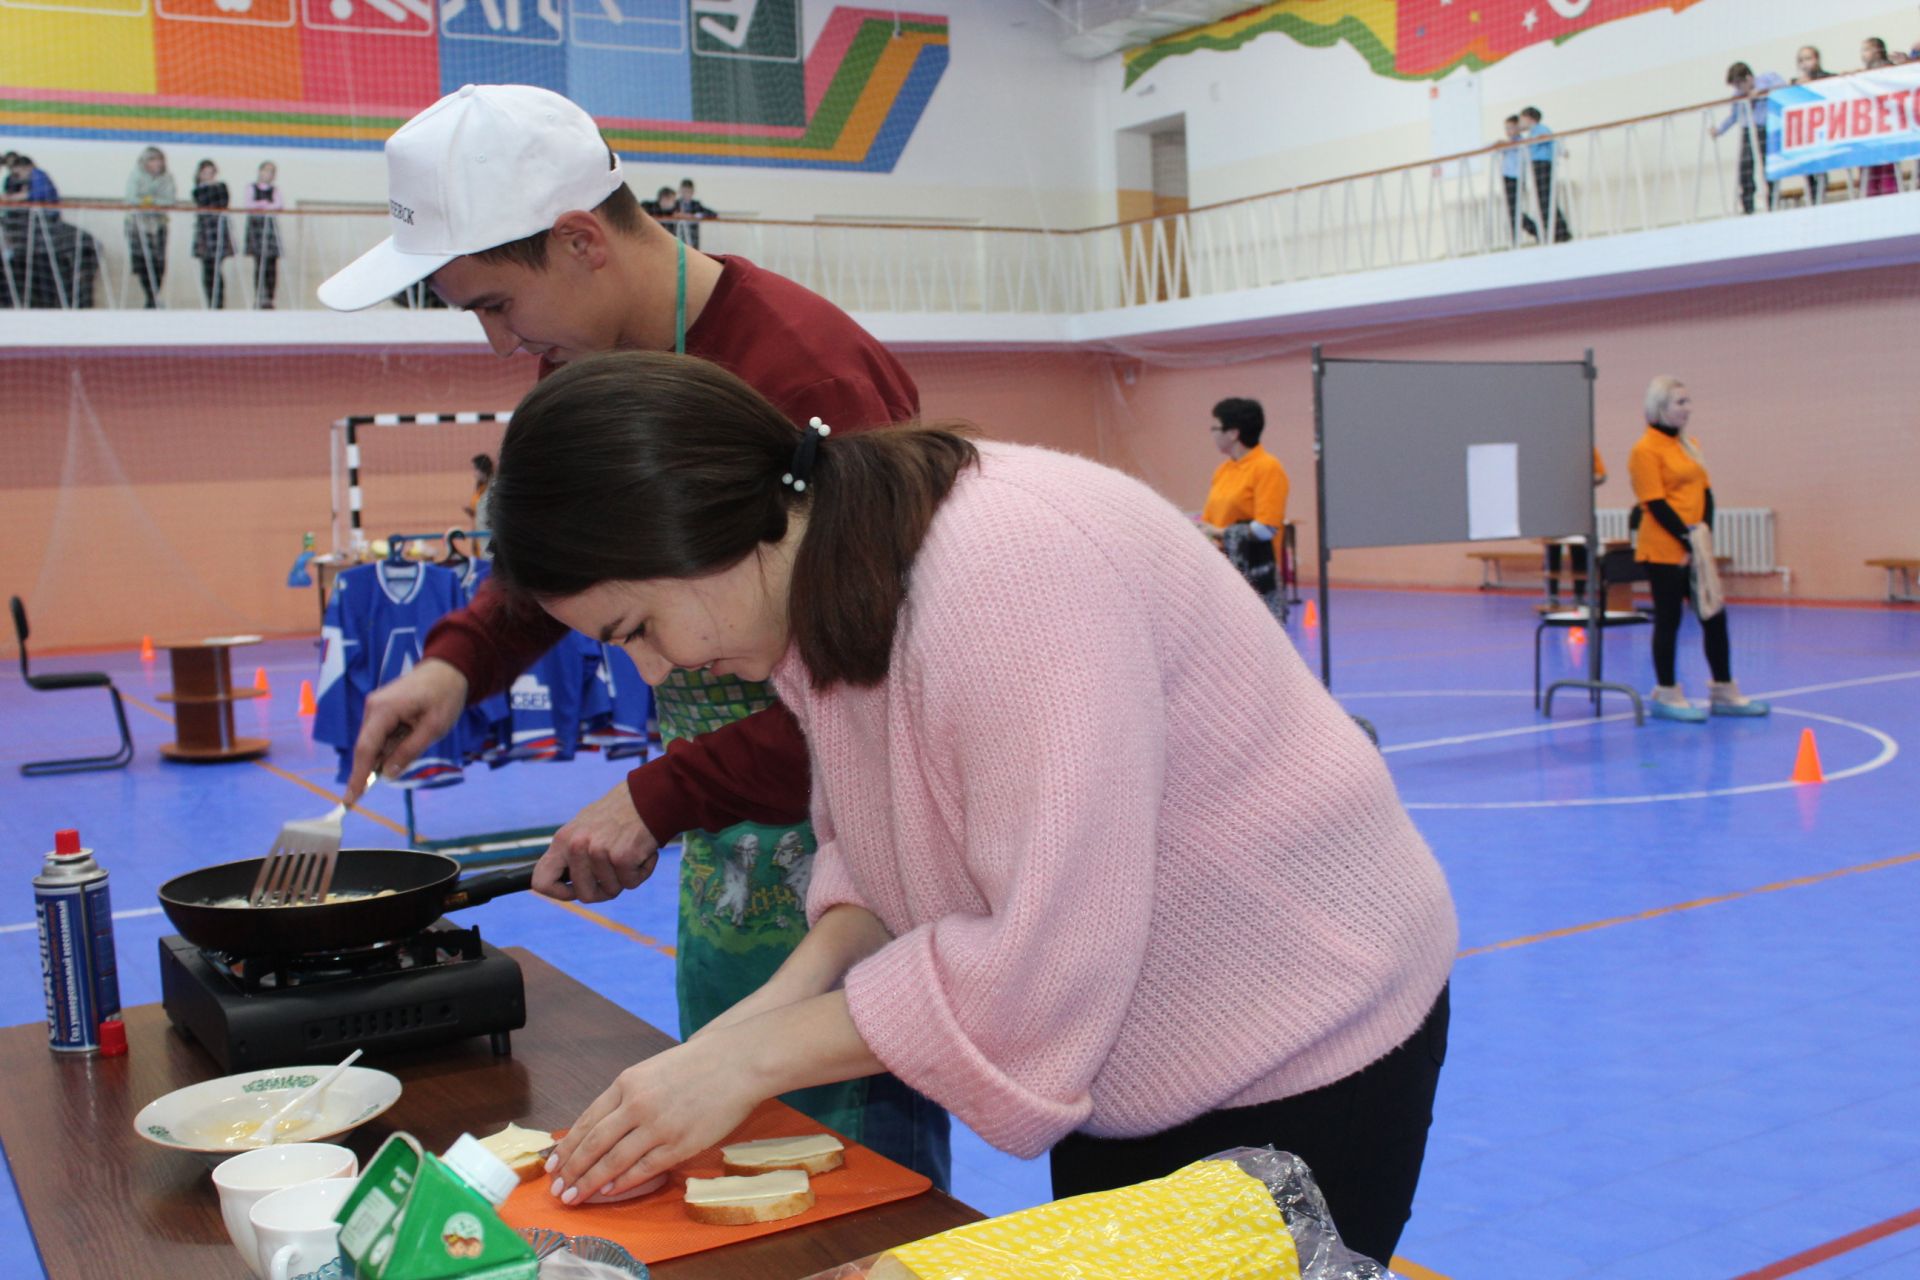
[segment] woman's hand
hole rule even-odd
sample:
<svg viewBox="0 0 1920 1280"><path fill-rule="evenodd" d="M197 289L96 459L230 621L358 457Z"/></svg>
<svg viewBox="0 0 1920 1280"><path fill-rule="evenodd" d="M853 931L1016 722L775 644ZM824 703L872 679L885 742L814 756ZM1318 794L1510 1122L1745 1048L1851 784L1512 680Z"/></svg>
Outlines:
<svg viewBox="0 0 1920 1280"><path fill-rule="evenodd" d="M549 847L536 864L532 886L536 892L561 901L601 902L643 883L657 866L658 842L638 814L627 785L624 780L557 831Z"/></svg>
<svg viewBox="0 0 1920 1280"><path fill-rule="evenodd" d="M728 1037L718 1036L674 1047L627 1069L580 1116L547 1163L547 1171L555 1175L550 1191L570 1206L598 1194L616 1195L652 1179L725 1139L767 1095L742 1053L728 1049Z"/></svg>

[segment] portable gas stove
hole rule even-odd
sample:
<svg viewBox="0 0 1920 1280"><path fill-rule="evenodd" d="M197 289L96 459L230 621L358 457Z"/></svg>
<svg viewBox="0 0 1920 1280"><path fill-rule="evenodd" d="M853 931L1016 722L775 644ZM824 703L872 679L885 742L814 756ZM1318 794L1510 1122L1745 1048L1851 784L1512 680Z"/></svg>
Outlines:
<svg viewBox="0 0 1920 1280"><path fill-rule="evenodd" d="M525 995L520 967L512 958L482 941L477 928L459 928L443 920L409 939L335 954L280 957L239 957L200 948L175 935L159 939L164 1008L173 1024L195 1038L228 1072L333 1059L356 1046L376 1054L428 1047L483 1034L490 1036L495 1054L510 1053L510 1032L526 1025Z"/></svg>

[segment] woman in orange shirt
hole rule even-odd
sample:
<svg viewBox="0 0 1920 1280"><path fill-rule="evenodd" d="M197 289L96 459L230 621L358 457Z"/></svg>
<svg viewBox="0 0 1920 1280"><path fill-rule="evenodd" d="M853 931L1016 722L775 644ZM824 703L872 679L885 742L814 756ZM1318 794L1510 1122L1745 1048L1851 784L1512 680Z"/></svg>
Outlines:
<svg viewBox="0 0 1920 1280"><path fill-rule="evenodd" d="M1629 472L1640 512L1634 551L1648 578L1654 606L1653 655L1658 683L1649 706L1654 717L1702 723L1709 713L1688 701L1676 677L1676 649L1683 604L1692 599L1692 528L1713 523L1714 499L1697 441L1681 434L1690 419L1691 401L1687 387L1676 378L1664 375L1653 379L1644 401L1648 428L1629 456ZM1724 607L1710 618L1701 618L1704 648L1712 673L1709 706L1713 715L1763 716L1769 713L1769 704L1744 697L1732 675L1727 621Z"/></svg>
<svg viewBox="0 0 1920 1280"><path fill-rule="evenodd" d="M1288 608L1279 579L1274 542L1284 529L1289 480L1283 465L1258 444L1264 429L1264 413L1259 401L1228 397L1214 406L1210 438L1226 459L1216 470L1200 520L1201 528L1222 549L1280 622L1285 622Z"/></svg>

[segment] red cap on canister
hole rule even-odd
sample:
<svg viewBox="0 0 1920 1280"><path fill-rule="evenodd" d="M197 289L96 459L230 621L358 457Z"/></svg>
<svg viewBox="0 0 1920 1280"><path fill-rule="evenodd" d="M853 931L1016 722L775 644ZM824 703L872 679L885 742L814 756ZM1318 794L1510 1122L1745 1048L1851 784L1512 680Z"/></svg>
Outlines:
<svg viewBox="0 0 1920 1280"><path fill-rule="evenodd" d="M59 856L71 856L80 854L82 850L80 835L76 829L64 829L55 832L55 854Z"/></svg>
<svg viewBox="0 0 1920 1280"><path fill-rule="evenodd" d="M121 1019L115 1018L100 1022L98 1029L99 1053L102 1057L126 1055L128 1051L128 1045L125 1024Z"/></svg>

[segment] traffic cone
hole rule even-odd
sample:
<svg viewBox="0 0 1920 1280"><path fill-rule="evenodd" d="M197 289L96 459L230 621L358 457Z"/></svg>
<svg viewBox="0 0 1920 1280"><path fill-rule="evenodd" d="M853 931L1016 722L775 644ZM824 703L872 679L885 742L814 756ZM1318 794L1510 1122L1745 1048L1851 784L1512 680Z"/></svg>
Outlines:
<svg viewBox="0 0 1920 1280"><path fill-rule="evenodd" d="M298 714L305 716L310 716L316 714L316 702L312 682L308 680L302 680L300 687Z"/></svg>
<svg viewBox="0 0 1920 1280"><path fill-rule="evenodd" d="M1317 605L1315 601L1310 599L1306 602L1302 617L1303 626L1309 628L1317 627L1318 622Z"/></svg>
<svg viewBox="0 0 1920 1280"><path fill-rule="evenodd" d="M1805 727L1800 738L1797 757L1791 780L1796 783L1823 783L1825 780L1813 730Z"/></svg>
<svg viewBox="0 0 1920 1280"><path fill-rule="evenodd" d="M270 696L270 688L267 673L265 667L257 667L255 678L255 688L261 696Z"/></svg>
<svg viewBox="0 0 1920 1280"><path fill-rule="evenodd" d="M1575 626L1569 629L1568 638L1568 643L1572 645L1584 644L1587 638L1584 627Z"/></svg>
<svg viewBox="0 0 1920 1280"><path fill-rule="evenodd" d="M143 635L140 647L140 659L144 662L151 662L155 660L155 649L150 635Z"/></svg>

